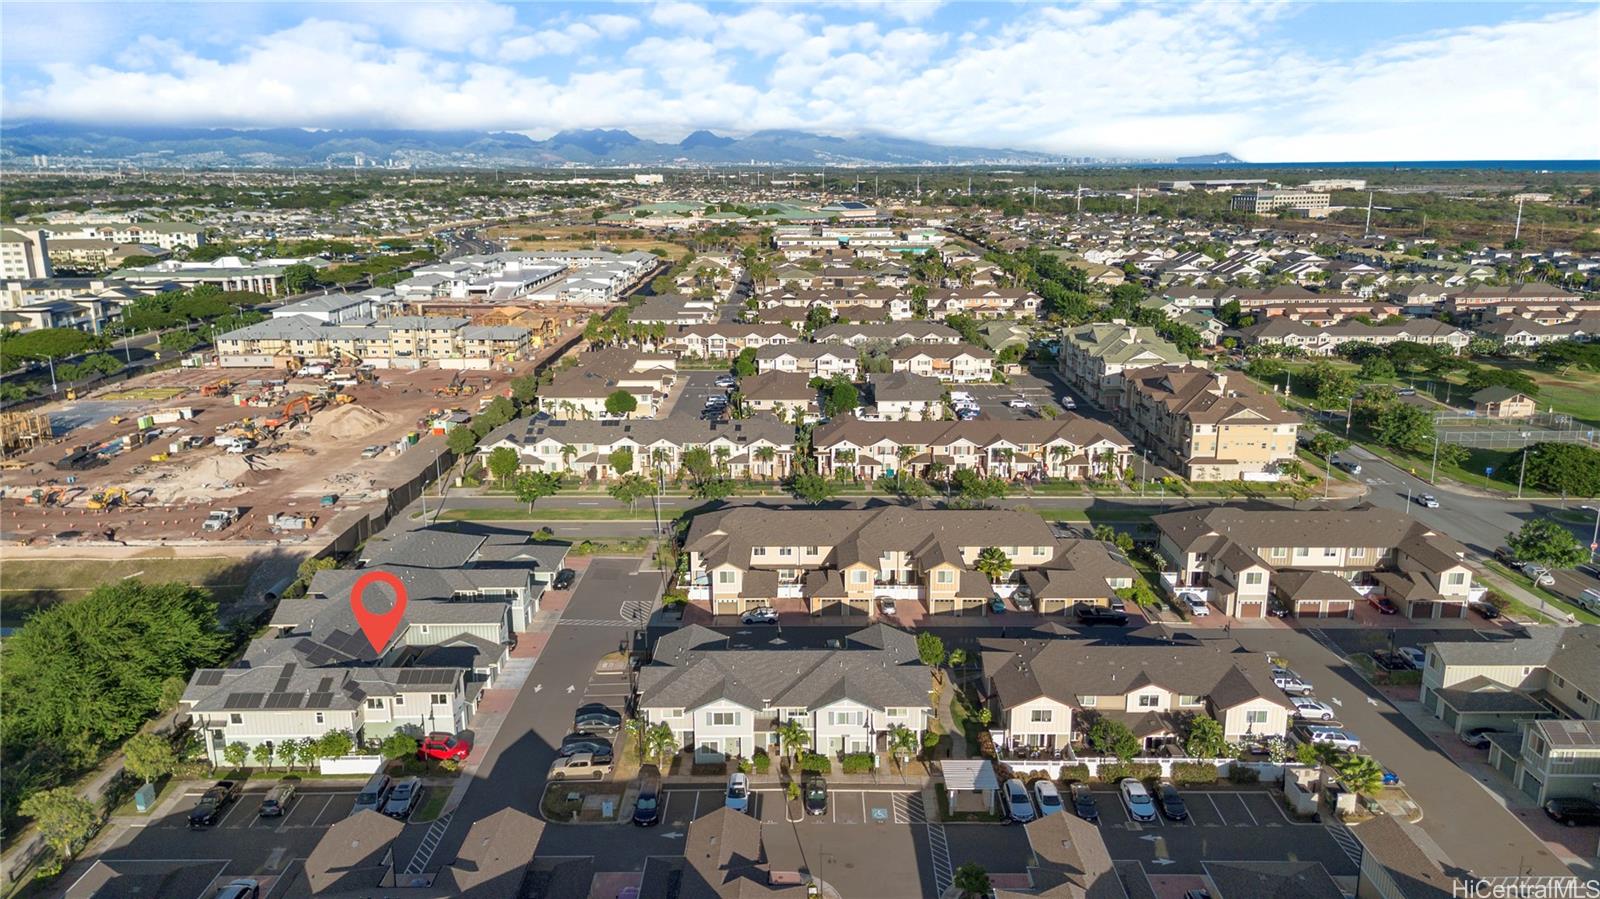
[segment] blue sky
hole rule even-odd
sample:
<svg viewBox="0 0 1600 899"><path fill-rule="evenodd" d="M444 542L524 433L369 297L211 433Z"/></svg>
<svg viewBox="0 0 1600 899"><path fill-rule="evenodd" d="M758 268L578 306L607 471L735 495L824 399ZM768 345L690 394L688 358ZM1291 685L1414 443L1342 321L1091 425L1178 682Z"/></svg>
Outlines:
<svg viewBox="0 0 1600 899"><path fill-rule="evenodd" d="M540 138L565 128L618 127L646 137L675 140L698 127L736 135L767 128L794 128L833 134L876 132L957 145L1008 147L1076 155L1145 157L1228 151L1250 161L1409 159L1600 158L1600 4L1390 3L939 3L935 2L510 4L480 0L458 3L5 3L0 18L0 116L6 118L225 126L464 128L521 131Z"/></svg>

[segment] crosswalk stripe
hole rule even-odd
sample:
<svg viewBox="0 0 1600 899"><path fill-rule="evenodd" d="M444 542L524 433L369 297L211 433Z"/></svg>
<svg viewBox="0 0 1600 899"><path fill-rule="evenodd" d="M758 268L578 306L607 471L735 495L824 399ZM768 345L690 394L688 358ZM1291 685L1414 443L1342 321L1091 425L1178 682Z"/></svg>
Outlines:
<svg viewBox="0 0 1600 899"><path fill-rule="evenodd" d="M406 874L413 875L422 873L430 862L433 854L439 845L454 813L442 816L436 820L425 835L416 852L405 870Z"/></svg>
<svg viewBox="0 0 1600 899"><path fill-rule="evenodd" d="M1364 849L1345 824L1335 822L1324 824L1324 828L1354 865L1360 866Z"/></svg>
<svg viewBox="0 0 1600 899"><path fill-rule="evenodd" d="M942 895L953 883L953 872L945 830L941 824L931 824L926 828L929 840L930 857L933 863L933 872L937 894Z"/></svg>

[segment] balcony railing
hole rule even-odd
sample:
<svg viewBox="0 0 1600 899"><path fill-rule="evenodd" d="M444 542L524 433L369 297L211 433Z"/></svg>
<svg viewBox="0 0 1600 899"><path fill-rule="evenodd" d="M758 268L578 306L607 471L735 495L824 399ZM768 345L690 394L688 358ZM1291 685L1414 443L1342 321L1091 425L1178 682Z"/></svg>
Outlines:
<svg viewBox="0 0 1600 899"><path fill-rule="evenodd" d="M709 601L711 594L711 590L709 585L697 585L688 587L687 593L689 601Z"/></svg>
<svg viewBox="0 0 1600 899"><path fill-rule="evenodd" d="M887 597L896 600L916 600L921 598L923 588L919 585L889 584L875 583L873 587L874 598Z"/></svg>

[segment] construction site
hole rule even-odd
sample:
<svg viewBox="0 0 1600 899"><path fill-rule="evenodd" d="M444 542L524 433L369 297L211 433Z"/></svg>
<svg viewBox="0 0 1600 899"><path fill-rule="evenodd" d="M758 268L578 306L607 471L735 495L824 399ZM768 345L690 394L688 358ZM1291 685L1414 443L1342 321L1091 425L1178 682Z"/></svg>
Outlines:
<svg viewBox="0 0 1600 899"><path fill-rule="evenodd" d="M6 414L0 425L0 538L12 546L78 544L175 545L238 541L261 543L306 542L337 513L385 501L398 478L416 467L395 464L421 444L438 451L449 428L461 426L494 397L508 394L513 371L379 370L351 367L331 370L176 368L150 374L77 399L28 412Z"/></svg>

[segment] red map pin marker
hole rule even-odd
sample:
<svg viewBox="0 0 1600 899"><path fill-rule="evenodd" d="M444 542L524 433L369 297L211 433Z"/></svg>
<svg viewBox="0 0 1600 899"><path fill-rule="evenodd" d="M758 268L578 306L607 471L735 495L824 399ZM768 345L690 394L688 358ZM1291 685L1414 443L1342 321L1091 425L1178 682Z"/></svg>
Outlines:
<svg viewBox="0 0 1600 899"><path fill-rule="evenodd" d="M376 652L381 653L403 617L408 597L403 584L395 575L382 571L371 571L361 576L352 587L350 598L352 610L363 632ZM394 594L394 604L389 611L382 613L372 612L362 604L362 593L375 582L388 585Z"/></svg>

